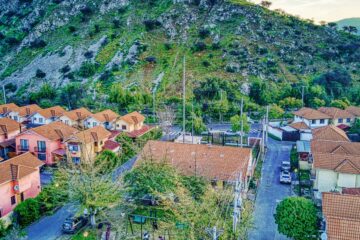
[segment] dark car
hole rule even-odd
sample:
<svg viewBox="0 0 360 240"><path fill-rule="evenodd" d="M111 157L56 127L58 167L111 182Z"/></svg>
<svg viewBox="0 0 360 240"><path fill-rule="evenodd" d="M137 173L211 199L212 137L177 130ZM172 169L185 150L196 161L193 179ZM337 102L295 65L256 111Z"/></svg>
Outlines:
<svg viewBox="0 0 360 240"><path fill-rule="evenodd" d="M84 226L88 223L88 219L86 217L82 216L78 217L70 217L65 220L62 226L62 232L64 233L73 234Z"/></svg>

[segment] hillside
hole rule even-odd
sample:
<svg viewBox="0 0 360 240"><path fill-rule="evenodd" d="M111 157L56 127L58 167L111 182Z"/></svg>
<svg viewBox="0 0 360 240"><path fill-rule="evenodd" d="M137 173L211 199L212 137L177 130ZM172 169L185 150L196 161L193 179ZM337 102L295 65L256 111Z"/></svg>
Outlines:
<svg viewBox="0 0 360 240"><path fill-rule="evenodd" d="M358 30L358 34L360 34L360 18L350 18L346 19L343 19L337 22L339 29L341 29L345 26L353 26L357 28Z"/></svg>
<svg viewBox="0 0 360 240"><path fill-rule="evenodd" d="M43 106L59 104L72 108L83 105L93 109L111 107L121 112L137 109L152 108L153 91L157 100L157 105L170 102L176 105L181 97L182 57L186 57L189 102L194 95L197 114L204 112L212 116L225 114L231 115L238 111L238 103L242 96L246 96L246 109L259 109L259 105L275 103L291 96L300 99L302 85L307 86L307 105L319 101L330 103L331 99L345 97L342 93L335 93L324 85L319 91L310 88L316 77L326 74L331 74L334 69L351 79L351 84L356 85L360 79L360 41L358 37L337 30L330 26L321 27L280 12L274 12L242 0L195 0L191 1L177 0L85 0L0 0L0 67L1 81L5 85L8 97L19 103L36 102ZM332 98L324 96L323 90ZM356 100L348 97L351 102Z"/></svg>

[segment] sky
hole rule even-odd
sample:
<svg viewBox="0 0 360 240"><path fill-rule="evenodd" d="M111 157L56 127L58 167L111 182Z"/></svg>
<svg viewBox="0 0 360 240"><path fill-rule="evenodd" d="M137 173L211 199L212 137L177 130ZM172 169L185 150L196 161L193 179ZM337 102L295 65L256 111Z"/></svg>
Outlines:
<svg viewBox="0 0 360 240"><path fill-rule="evenodd" d="M302 18L307 19L313 19L317 22L324 21L328 22L337 21L345 18L360 17L360 0L270 0L272 3L271 9L276 9L280 8L293 15L298 15ZM260 0L252 0L252 2L259 3L262 1Z"/></svg>

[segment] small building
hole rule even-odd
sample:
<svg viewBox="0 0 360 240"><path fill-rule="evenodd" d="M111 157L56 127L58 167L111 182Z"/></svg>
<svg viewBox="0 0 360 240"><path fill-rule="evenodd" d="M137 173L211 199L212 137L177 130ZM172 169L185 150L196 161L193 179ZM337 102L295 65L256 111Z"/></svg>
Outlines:
<svg viewBox="0 0 360 240"><path fill-rule="evenodd" d="M107 109L107 110L102 111L91 115L87 117L84 121L86 129L87 128L91 128L97 126L102 126L107 129L110 130L114 130L116 127L116 122L117 120L120 116L116 113L111 110Z"/></svg>
<svg viewBox="0 0 360 240"><path fill-rule="evenodd" d="M151 140L146 144L138 158L137 165L142 161L153 161L164 162L172 165L185 175L190 175L201 176L217 185L221 182L223 185L229 183L231 184L241 179L245 189L247 189L249 180L252 176L253 170L255 168L252 155L252 149L248 148L244 148L223 146L219 146L196 144L187 144L170 142L156 141Z"/></svg>
<svg viewBox="0 0 360 240"><path fill-rule="evenodd" d="M313 109L304 107L299 110L294 112L293 111L294 117L294 123L299 122L303 122L309 127L312 129L315 128L329 125L329 121L331 117L324 113L320 111Z"/></svg>
<svg viewBox="0 0 360 240"><path fill-rule="evenodd" d="M312 165L312 159L310 156L311 152L310 141L309 141L300 140L296 142L296 148L299 160L299 168L303 170L307 170L311 169Z"/></svg>
<svg viewBox="0 0 360 240"><path fill-rule="evenodd" d="M9 104L4 104L0 105L0 118L7 117L8 117L9 113L17 109L18 108L19 108L16 104L12 103L7 103Z"/></svg>
<svg viewBox="0 0 360 240"><path fill-rule="evenodd" d="M340 127L344 128L348 127L354 122L355 116L347 111L338 108L332 107L322 107L318 109L321 112L331 117L330 119L332 124L336 126L340 126Z"/></svg>
<svg viewBox="0 0 360 240"><path fill-rule="evenodd" d="M176 141L174 142L178 143L195 144L201 144L202 137L200 136L193 136L190 134L185 134L185 136L182 134L174 140Z"/></svg>
<svg viewBox="0 0 360 240"><path fill-rule="evenodd" d="M350 142L349 138L343 130L333 125L329 125L327 126L315 129L312 130L312 139L317 140L322 140L340 142L344 141L346 142Z"/></svg>
<svg viewBox="0 0 360 240"><path fill-rule="evenodd" d="M116 142L110 139L111 133L102 126L98 126L79 132L75 133L65 140L66 142L68 155L71 159L73 163L78 164L82 161L90 161L94 160L97 155L105 149L112 148L108 150L111 150L115 152L119 150L120 145Z"/></svg>
<svg viewBox="0 0 360 240"><path fill-rule="evenodd" d="M30 105L19 107L11 111L8 115L8 117L20 123L26 123L31 121L30 117L35 113L38 111L42 110L41 109L37 104L32 104Z"/></svg>
<svg viewBox="0 0 360 240"><path fill-rule="evenodd" d="M340 191L344 188L349 188L360 187L360 143L346 142L339 142L323 140L313 140L311 143L311 149L313 161L312 173L315 178L314 185L315 197L319 198L321 192Z"/></svg>
<svg viewBox="0 0 360 240"><path fill-rule="evenodd" d="M125 132L131 132L137 130L141 130L144 125L144 123L145 117L141 114L140 113L135 111L135 112L130 113L120 117L116 122L116 128L117 130L121 130Z"/></svg>
<svg viewBox="0 0 360 240"><path fill-rule="evenodd" d="M37 111L30 117L32 125L33 124L38 125L42 125L51 123L58 120L66 111L66 110L59 106L55 106L50 108L42 109Z"/></svg>
<svg viewBox="0 0 360 240"><path fill-rule="evenodd" d="M0 157L4 159L8 159L9 157L8 153L12 152L15 153L15 147L16 149L15 142L15 137L22 132L25 128L23 125L9 118L0 118Z"/></svg>
<svg viewBox="0 0 360 240"><path fill-rule="evenodd" d="M354 106L350 106L346 108L345 111L346 111L354 116L355 119L359 119L360 117L360 107Z"/></svg>
<svg viewBox="0 0 360 240"><path fill-rule="evenodd" d="M33 198L37 196L41 190L40 175L39 169L44 163L40 161L34 156L28 152L12 158L6 161L0 162L0 218L7 217L18 204L23 201L29 198Z"/></svg>
<svg viewBox="0 0 360 240"><path fill-rule="evenodd" d="M16 136L16 148L17 155L28 151L34 153L37 157L47 165L52 165L63 159L66 153L65 148L65 144L63 141L78 131L78 130L65 124L58 121L30 129Z"/></svg>
<svg viewBox="0 0 360 240"><path fill-rule="evenodd" d="M60 121L61 121L65 124L70 126L83 129L84 127L84 120L93 114L88 110L85 108L80 108L70 111L62 113L64 114L60 117Z"/></svg>
<svg viewBox="0 0 360 240"><path fill-rule="evenodd" d="M322 193L322 207L323 217L326 223L326 230L321 239L336 240L356 240L360 239L360 195L356 194L341 193L327 192Z"/></svg>

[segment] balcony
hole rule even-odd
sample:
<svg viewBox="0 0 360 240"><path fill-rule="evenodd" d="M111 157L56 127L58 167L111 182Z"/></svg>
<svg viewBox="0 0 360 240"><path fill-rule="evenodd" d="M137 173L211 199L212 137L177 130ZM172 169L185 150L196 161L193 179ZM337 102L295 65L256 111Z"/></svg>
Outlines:
<svg viewBox="0 0 360 240"><path fill-rule="evenodd" d="M25 152L29 151L29 146L25 146L19 145L18 144L17 149L19 152Z"/></svg>
<svg viewBox="0 0 360 240"><path fill-rule="evenodd" d="M34 152L42 153L46 152L46 147L34 147Z"/></svg>

